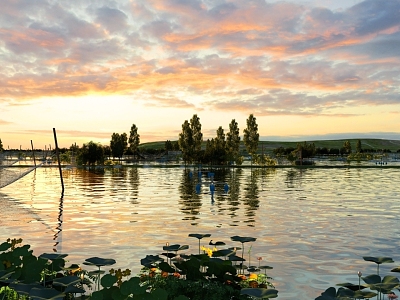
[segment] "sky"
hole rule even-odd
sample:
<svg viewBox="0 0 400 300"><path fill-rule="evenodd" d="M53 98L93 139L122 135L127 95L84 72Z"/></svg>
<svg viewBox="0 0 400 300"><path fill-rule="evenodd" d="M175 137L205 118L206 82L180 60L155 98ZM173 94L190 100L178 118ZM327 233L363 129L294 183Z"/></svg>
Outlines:
<svg viewBox="0 0 400 300"><path fill-rule="evenodd" d="M0 135L4 148L30 148L31 139L36 149L54 145L53 127L56 129L59 147L92 141L108 146L112 133L129 133L132 124L136 125L142 142L177 140L183 123L195 114L200 118L204 140L214 138L219 125L227 132L232 119L236 119L242 134L251 113L256 119L261 140L307 141L321 139L354 138L384 138L400 140L400 0L296 0L286 1L254 0L138 0L126 1L96 0L2 0L0 17Z"/></svg>

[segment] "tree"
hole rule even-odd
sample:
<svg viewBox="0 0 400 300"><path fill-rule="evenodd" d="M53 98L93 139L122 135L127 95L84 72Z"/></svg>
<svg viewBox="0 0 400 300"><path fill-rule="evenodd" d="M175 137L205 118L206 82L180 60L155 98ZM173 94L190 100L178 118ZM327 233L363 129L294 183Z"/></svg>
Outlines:
<svg viewBox="0 0 400 300"><path fill-rule="evenodd" d="M182 125L182 131L179 135L179 141L178 139L179 146L182 152L183 160L186 162L191 162L193 159L194 146L192 130L190 124L186 119L185 121Z"/></svg>
<svg viewBox="0 0 400 300"><path fill-rule="evenodd" d="M223 128L220 126L217 130L217 135L215 139L214 138L214 143L213 147L214 149L214 157L217 163L220 164L225 162L226 160L226 147L225 134Z"/></svg>
<svg viewBox="0 0 400 300"><path fill-rule="evenodd" d="M138 133L138 129L134 123L131 127L130 132L129 141L128 139L129 144L129 148L134 154L137 152L139 144L140 144L140 136Z"/></svg>
<svg viewBox="0 0 400 300"><path fill-rule="evenodd" d="M229 131L226 136L226 143L227 157L229 161L238 161L240 142L240 140L238 124L234 118L229 125Z"/></svg>
<svg viewBox="0 0 400 300"><path fill-rule="evenodd" d="M121 159L128 144L127 141L127 137L126 133L121 134L115 133L113 133L111 138L110 145L112 156Z"/></svg>
<svg viewBox="0 0 400 300"><path fill-rule="evenodd" d="M194 159L198 159L199 153L200 153L203 140L203 135L201 131L201 127L200 118L195 114L190 121L190 124L192 132L194 147Z"/></svg>
<svg viewBox="0 0 400 300"><path fill-rule="evenodd" d="M99 144L97 144L92 141L88 143L83 145L83 147L78 150L77 161L78 165L85 165L90 164L88 165L103 164L104 162L104 152L103 147Z"/></svg>
<svg viewBox="0 0 400 300"><path fill-rule="evenodd" d="M244 143L247 151L252 157L252 162L253 160L253 156L257 153L258 143L259 141L258 126L256 122L256 118L251 113L249 117L247 120L247 126L244 130Z"/></svg>
<svg viewBox="0 0 400 300"><path fill-rule="evenodd" d="M1 139L0 140L0 152L2 152L4 150L3 145Z"/></svg>
<svg viewBox="0 0 400 300"><path fill-rule="evenodd" d="M350 154L352 152L352 148L350 143L348 140L344 142L343 149L346 154Z"/></svg>
<svg viewBox="0 0 400 300"><path fill-rule="evenodd" d="M358 139L356 143L356 151L357 153L361 153L362 151L361 141Z"/></svg>
<svg viewBox="0 0 400 300"><path fill-rule="evenodd" d="M199 159L200 157L202 141L203 141L203 136L201 132L201 125L200 120L195 113L189 123L186 119L182 126L182 131L179 135L179 141L178 139L179 147L182 151L184 162L192 162Z"/></svg>

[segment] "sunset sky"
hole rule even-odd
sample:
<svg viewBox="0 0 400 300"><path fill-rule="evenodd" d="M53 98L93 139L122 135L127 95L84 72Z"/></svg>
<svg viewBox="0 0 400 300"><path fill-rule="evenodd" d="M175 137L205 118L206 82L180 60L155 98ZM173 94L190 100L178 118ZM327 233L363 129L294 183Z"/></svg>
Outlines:
<svg viewBox="0 0 400 300"><path fill-rule="evenodd" d="M217 128L221 126L227 131L232 118L236 120L242 133L249 115L253 113L257 120L261 140L304 140L340 138L387 138L400 140L400 0L299 0L283 1L261 0L142 0L122 1L100 0L2 0L0 22L0 135L4 148L28 148L32 139L36 148L54 144L52 128L56 128L60 147L68 147L75 142L79 145L91 141L109 144L112 132L128 133L132 124L138 126L141 142L177 140L183 122L196 114L200 117L204 139L215 137Z"/></svg>

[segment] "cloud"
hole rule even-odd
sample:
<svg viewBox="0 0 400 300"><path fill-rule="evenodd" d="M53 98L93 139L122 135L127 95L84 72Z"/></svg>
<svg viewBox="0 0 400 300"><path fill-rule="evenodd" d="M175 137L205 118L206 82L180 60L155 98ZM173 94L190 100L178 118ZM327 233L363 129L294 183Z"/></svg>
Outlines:
<svg viewBox="0 0 400 300"><path fill-rule="evenodd" d="M2 66L0 77L0 98L16 101L28 101L32 98L95 94L144 95L148 104L181 108L198 107L209 107L221 110L240 110L253 111L263 115L330 115L333 108L350 106L399 104L400 58L397 50L400 45L400 1L365 0L349 8L338 10L296 2L234 1L189 1L177 0L155 1L135 1L125 4L105 0L93 2L26 1L6 1L0 17L0 62ZM179 99L196 99L196 104Z"/></svg>

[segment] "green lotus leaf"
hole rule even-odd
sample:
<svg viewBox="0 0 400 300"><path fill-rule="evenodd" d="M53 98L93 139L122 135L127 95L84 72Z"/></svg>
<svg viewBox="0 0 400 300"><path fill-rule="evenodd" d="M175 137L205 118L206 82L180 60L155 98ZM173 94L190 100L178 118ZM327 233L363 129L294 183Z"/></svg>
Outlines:
<svg viewBox="0 0 400 300"><path fill-rule="evenodd" d="M166 251L179 251L189 249L189 246L187 245L182 245L182 246L178 244L173 244L175 245L163 246L163 250Z"/></svg>
<svg viewBox="0 0 400 300"><path fill-rule="evenodd" d="M14 272L15 271L1 270L0 271L0 280L4 280L9 278Z"/></svg>
<svg viewBox="0 0 400 300"><path fill-rule="evenodd" d="M96 291L91 294L90 300L103 300L103 298L104 290L99 290L101 291Z"/></svg>
<svg viewBox="0 0 400 300"><path fill-rule="evenodd" d="M394 263L393 259L389 257L374 257L366 256L362 258L366 261L370 261L373 262L377 264L388 263Z"/></svg>
<svg viewBox="0 0 400 300"><path fill-rule="evenodd" d="M168 300L168 294L166 290L159 288L156 289L151 291L151 299L164 300Z"/></svg>
<svg viewBox="0 0 400 300"><path fill-rule="evenodd" d="M80 269L80 266L77 264L72 264L68 267L64 267L62 268L63 270L72 271L74 272Z"/></svg>
<svg viewBox="0 0 400 300"><path fill-rule="evenodd" d="M57 278L53 280L53 285L58 286L62 286L64 287L75 284L79 282L80 282L80 278L76 276L64 276L66 277Z"/></svg>
<svg viewBox="0 0 400 300"><path fill-rule="evenodd" d="M226 249L222 249L220 250L214 251L212 255L215 257L226 256L231 256L235 255L235 251L233 250Z"/></svg>
<svg viewBox="0 0 400 300"><path fill-rule="evenodd" d="M68 256L68 254L49 253L44 253L40 255L39 258L50 260L62 259Z"/></svg>
<svg viewBox="0 0 400 300"><path fill-rule="evenodd" d="M256 238L250 237L244 237L236 236L232 236L231 239L233 241L238 241L242 243L251 242L257 241L256 240Z"/></svg>
<svg viewBox="0 0 400 300"><path fill-rule="evenodd" d="M190 300L190 299L183 295L181 295L175 298L173 299L176 300Z"/></svg>
<svg viewBox="0 0 400 300"><path fill-rule="evenodd" d="M397 268L394 268L390 271L393 272L400 272L400 267L395 267Z"/></svg>
<svg viewBox="0 0 400 300"><path fill-rule="evenodd" d="M377 293L376 293L369 291L361 291L357 290L356 292L355 290L353 297L356 299L367 299L377 296Z"/></svg>
<svg viewBox="0 0 400 300"><path fill-rule="evenodd" d="M385 276L381 281L381 277L378 275L370 275L362 278L367 284L369 288L373 290L377 290L384 293L388 293L389 292L400 285L399 279L397 277L393 276Z"/></svg>
<svg viewBox="0 0 400 300"><path fill-rule="evenodd" d="M111 296L112 294L112 299L115 300L123 300L128 299L128 297L122 294L120 290L119 289L115 289L112 293Z"/></svg>
<svg viewBox="0 0 400 300"><path fill-rule="evenodd" d="M110 274L105 274L101 279L101 285L106 288L108 288L112 286L117 282L117 278L114 276Z"/></svg>
<svg viewBox="0 0 400 300"><path fill-rule="evenodd" d="M76 286L72 285L68 285L64 291L66 293L78 293L82 294L85 293L85 290Z"/></svg>
<svg viewBox="0 0 400 300"><path fill-rule="evenodd" d="M353 297L354 293L352 290L346 289L342 287L337 290L333 287L332 287L329 288L320 294L322 295L318 297L314 300L327 300L350 299Z"/></svg>
<svg viewBox="0 0 400 300"><path fill-rule="evenodd" d="M2 242L4 243L0 244L0 251L5 251L9 249L10 247L11 249L11 244L7 242Z"/></svg>
<svg viewBox="0 0 400 300"><path fill-rule="evenodd" d="M113 265L117 262L113 259L108 259L96 257L92 257L85 260L85 262L83 262L83 264L88 265L94 265L99 267L102 266L108 266Z"/></svg>
<svg viewBox="0 0 400 300"><path fill-rule="evenodd" d="M12 255L12 256L17 257L21 257L19 256L25 257L33 254L33 250L29 250L30 246L31 245L23 245L25 246L18 247L13 250Z"/></svg>
<svg viewBox="0 0 400 300"><path fill-rule="evenodd" d="M247 260L243 258L236 255L231 255L227 258L231 261L245 261Z"/></svg>
<svg viewBox="0 0 400 300"><path fill-rule="evenodd" d="M366 286L362 285L357 285L350 283L346 282L348 283L340 283L336 285L339 286L345 287L353 291L361 290L366 288Z"/></svg>
<svg viewBox="0 0 400 300"><path fill-rule="evenodd" d="M177 254L169 252L165 252L167 253L162 253L160 254L169 258L172 258L177 256Z"/></svg>
<svg viewBox="0 0 400 300"><path fill-rule="evenodd" d="M158 267L161 268L159 269L165 272L171 273L175 272L175 269L171 267L168 263L164 262L161 262Z"/></svg>
<svg viewBox="0 0 400 300"><path fill-rule="evenodd" d="M190 234L188 236L190 237L194 237L198 239L201 239L205 237L209 237L212 235L210 234Z"/></svg>
<svg viewBox="0 0 400 300"><path fill-rule="evenodd" d="M226 245L225 243L221 241L218 241L214 243L213 244L212 240L210 240L209 245L217 246L221 246Z"/></svg>
<svg viewBox="0 0 400 300"><path fill-rule="evenodd" d="M247 271L250 272L254 272L252 273L260 271L260 269L256 267L252 266L248 268Z"/></svg>
<svg viewBox="0 0 400 300"><path fill-rule="evenodd" d="M241 294L245 294L250 296L262 299L267 298L265 299L276 298L278 295L278 291L274 289L254 288L245 288L241 290Z"/></svg>
<svg viewBox="0 0 400 300"><path fill-rule="evenodd" d="M32 288L43 288L40 284L36 283L29 284L21 283L10 283L9 287L17 292L18 294L28 296Z"/></svg>
<svg viewBox="0 0 400 300"><path fill-rule="evenodd" d="M164 261L164 259L159 257L158 255L146 255L146 257L142 259L141 260L141 265L146 266L144 267L149 267L149 268L153 266L153 264Z"/></svg>
<svg viewBox="0 0 400 300"><path fill-rule="evenodd" d="M60 292L54 289L44 288L37 288L35 287L31 289L29 295L30 299L35 300L62 300L65 295L64 293L60 293Z"/></svg>
<svg viewBox="0 0 400 300"><path fill-rule="evenodd" d="M146 286L141 286L140 283L140 278L136 277L132 277L127 281L123 282L120 288L120 290L122 294L127 296L131 294L137 295L141 295L146 293Z"/></svg>
<svg viewBox="0 0 400 300"><path fill-rule="evenodd" d="M273 269L273 267L265 265L258 267L261 269Z"/></svg>
<svg viewBox="0 0 400 300"><path fill-rule="evenodd" d="M381 283L381 277L379 275L373 274L374 275L369 275L365 277L362 277L363 281L368 284L368 285L373 284Z"/></svg>

